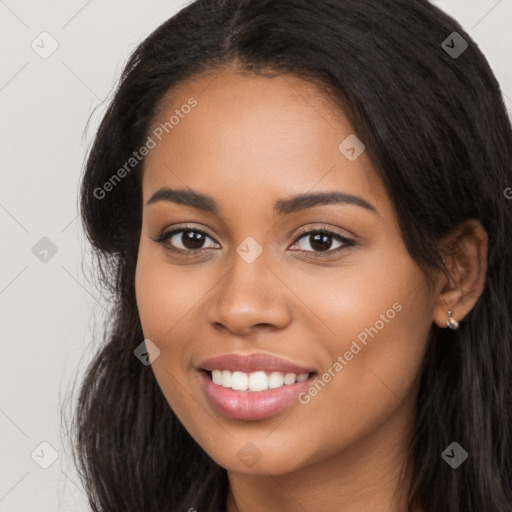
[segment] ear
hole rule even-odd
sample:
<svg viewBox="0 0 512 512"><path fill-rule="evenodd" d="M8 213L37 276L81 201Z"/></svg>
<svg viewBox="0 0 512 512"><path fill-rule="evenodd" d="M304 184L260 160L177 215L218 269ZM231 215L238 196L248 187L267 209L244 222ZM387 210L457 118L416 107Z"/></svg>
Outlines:
<svg viewBox="0 0 512 512"><path fill-rule="evenodd" d="M449 277L442 272L439 278L437 289L437 295L433 313L433 322L441 328L447 327L448 313L451 309L454 320L460 322L473 308L484 288L487 266L488 235L479 220L471 219L462 223L441 242L441 250L445 264L449 273Z"/></svg>

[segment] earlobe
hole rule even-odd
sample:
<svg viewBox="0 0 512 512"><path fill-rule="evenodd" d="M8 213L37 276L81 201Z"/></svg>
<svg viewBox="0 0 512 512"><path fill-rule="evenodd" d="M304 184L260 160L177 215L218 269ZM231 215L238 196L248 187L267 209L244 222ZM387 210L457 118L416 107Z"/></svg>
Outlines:
<svg viewBox="0 0 512 512"><path fill-rule="evenodd" d="M447 327L453 330L455 330L459 327L459 323L453 318L453 311L451 310L449 310L447 314L448 314Z"/></svg>
<svg viewBox="0 0 512 512"><path fill-rule="evenodd" d="M438 292L433 313L433 321L438 327L456 329L465 316L471 311L482 293L485 283L487 264L488 237L485 229L478 220L470 219L459 225L443 242L442 246L443 258L448 274L441 273L438 288Z"/></svg>

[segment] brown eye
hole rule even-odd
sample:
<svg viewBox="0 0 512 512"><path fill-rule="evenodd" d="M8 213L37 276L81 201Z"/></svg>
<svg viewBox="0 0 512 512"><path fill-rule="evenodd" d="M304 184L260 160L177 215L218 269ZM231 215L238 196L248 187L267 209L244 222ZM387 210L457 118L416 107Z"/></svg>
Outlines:
<svg viewBox="0 0 512 512"><path fill-rule="evenodd" d="M308 253L313 253L314 256L326 256L343 251L356 244L354 241L336 232L326 229L315 229L303 231L293 244L298 246L298 250Z"/></svg>
<svg viewBox="0 0 512 512"><path fill-rule="evenodd" d="M174 251L180 253L199 252L204 249L215 247L215 241L203 231L197 229L187 228L188 229L181 228L162 233L153 241L164 244L168 250ZM209 240L214 244L205 245Z"/></svg>
<svg viewBox="0 0 512 512"><path fill-rule="evenodd" d="M308 234L301 237L300 242L305 241L310 242L299 249L304 250L309 250L307 246L312 250L322 252L330 250L334 240L334 236L330 234L326 233L317 232ZM341 242L337 241L339 242L341 246Z"/></svg>

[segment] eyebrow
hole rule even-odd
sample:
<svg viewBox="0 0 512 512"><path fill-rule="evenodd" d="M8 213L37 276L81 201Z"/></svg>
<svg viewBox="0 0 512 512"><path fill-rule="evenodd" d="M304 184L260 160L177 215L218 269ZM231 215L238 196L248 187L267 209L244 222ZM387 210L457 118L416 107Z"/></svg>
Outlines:
<svg viewBox="0 0 512 512"><path fill-rule="evenodd" d="M274 210L277 215L285 215L317 206L332 204L345 204L358 206L378 214L378 212L376 208L365 200L357 196L337 191L332 191L328 192L321 192L300 194L289 198L277 200L274 205ZM218 202L211 196L188 189L173 189L166 187L162 187L151 196L146 203L146 206L161 201L171 202L187 206L215 214L222 212L222 208Z"/></svg>

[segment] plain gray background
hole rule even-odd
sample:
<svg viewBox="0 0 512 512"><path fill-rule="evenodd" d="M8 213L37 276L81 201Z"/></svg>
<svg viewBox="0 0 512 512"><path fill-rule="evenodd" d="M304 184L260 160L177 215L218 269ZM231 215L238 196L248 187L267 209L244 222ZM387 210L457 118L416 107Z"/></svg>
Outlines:
<svg viewBox="0 0 512 512"><path fill-rule="evenodd" d="M99 332L105 314L104 303L87 277L90 270L90 251L84 239L78 216L77 193L85 155L126 59L136 45L155 28L182 7L187 2L158 0L142 1L57 0L39 3L17 0L0 0L1 65L0 69L1 155L0 223L2 228L0 283L0 305L2 313L2 356L0 362L0 512L89 511L87 502L62 435L60 412L64 398L75 375L79 375L97 346L91 344L92 335ZM512 0L440 0L434 2L460 22L482 49L501 84L509 114L512 110L512 46L509 39L512 26ZM53 54L46 55L58 44Z"/></svg>

